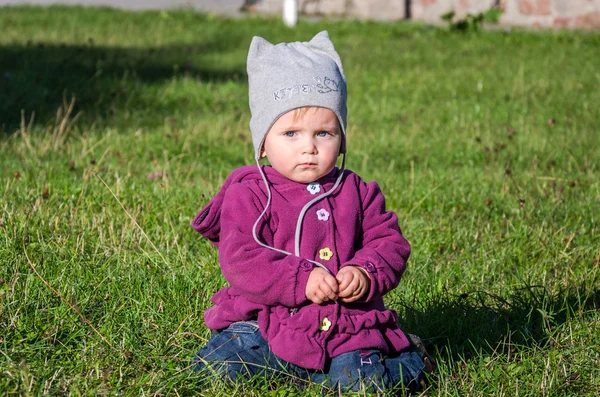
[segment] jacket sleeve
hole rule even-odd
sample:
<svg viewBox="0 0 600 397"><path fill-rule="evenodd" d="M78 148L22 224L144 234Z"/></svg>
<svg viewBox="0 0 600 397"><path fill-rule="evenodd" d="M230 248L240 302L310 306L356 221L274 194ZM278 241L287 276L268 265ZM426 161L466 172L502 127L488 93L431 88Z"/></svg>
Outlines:
<svg viewBox="0 0 600 397"><path fill-rule="evenodd" d="M221 226L219 252L219 260L223 275L227 281L240 295L253 302L271 306L280 305L290 307L297 307L306 301L305 290L309 275L313 268L313 264L304 259L297 256L284 254L259 245L253 238L252 229L254 224L262 212L264 205L258 196L245 184L238 183L232 185L225 194L221 216ZM258 237L263 243L273 241L273 236L266 220L262 220L257 228Z"/></svg>
<svg viewBox="0 0 600 397"><path fill-rule="evenodd" d="M386 211L385 204L385 198L376 182L365 183L361 181L359 182L362 204L362 233L358 233L363 237L357 244L357 249L352 259L341 266L356 265L360 266L367 271L370 277L370 289L367 295L363 300L368 301L378 298L395 288L398 284L405 269L411 250L409 242L404 238L398 225L397 215L391 211Z"/></svg>

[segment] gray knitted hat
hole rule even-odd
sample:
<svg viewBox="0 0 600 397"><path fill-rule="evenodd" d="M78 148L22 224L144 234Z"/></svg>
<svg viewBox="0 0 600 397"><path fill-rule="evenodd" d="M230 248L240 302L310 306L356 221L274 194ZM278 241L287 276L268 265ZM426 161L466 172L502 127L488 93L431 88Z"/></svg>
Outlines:
<svg viewBox="0 0 600 397"><path fill-rule="evenodd" d="M250 127L255 151L255 160L259 159L264 138L271 127L279 117L291 110L307 106L322 107L330 109L337 115L345 138L347 108L346 100L347 98L346 83L340 58L329 38L327 31L321 31L309 42L282 43L275 45L258 36L253 37L248 54L247 67L249 86L249 101L251 113ZM345 153L345 139L341 150Z"/></svg>

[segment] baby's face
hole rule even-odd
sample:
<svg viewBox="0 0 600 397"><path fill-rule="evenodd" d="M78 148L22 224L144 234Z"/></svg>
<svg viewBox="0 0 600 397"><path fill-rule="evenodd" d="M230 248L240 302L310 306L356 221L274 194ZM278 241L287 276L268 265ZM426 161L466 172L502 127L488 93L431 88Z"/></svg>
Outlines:
<svg viewBox="0 0 600 397"><path fill-rule="evenodd" d="M303 183L310 183L329 173L335 166L342 140L342 134L337 117L333 111L325 108L316 107L309 109L296 118L294 109L280 117L273 125L266 136L263 151L271 164L279 173L293 181Z"/></svg>

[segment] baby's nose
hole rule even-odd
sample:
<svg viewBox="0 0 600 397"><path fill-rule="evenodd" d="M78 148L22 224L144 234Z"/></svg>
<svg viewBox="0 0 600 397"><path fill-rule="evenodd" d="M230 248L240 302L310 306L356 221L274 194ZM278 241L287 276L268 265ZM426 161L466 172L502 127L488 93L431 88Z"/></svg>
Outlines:
<svg viewBox="0 0 600 397"><path fill-rule="evenodd" d="M303 145L303 152L306 153L315 153L316 151L316 145L313 139L311 138L304 140Z"/></svg>

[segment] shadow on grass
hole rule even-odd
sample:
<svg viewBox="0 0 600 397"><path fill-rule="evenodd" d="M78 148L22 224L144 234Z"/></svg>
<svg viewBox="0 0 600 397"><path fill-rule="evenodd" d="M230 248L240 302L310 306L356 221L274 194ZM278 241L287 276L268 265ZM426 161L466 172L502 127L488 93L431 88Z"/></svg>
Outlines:
<svg viewBox="0 0 600 397"><path fill-rule="evenodd" d="M150 125L164 122L164 118L178 110L184 110L188 106L196 106L190 100L166 101L158 96L149 86L177 76L188 76L199 81L245 81L245 64L228 69L220 66L214 60L208 61L207 57L231 50L233 46L245 45L244 43L224 42L216 37L211 41L190 45L181 45L147 48L127 48L96 46L91 38L86 45L51 45L29 41L25 44L0 46L0 128L0 135L10 135L20 126L22 110L27 120L35 113L35 121L43 125L52 123L63 100L70 101L72 97L76 98L74 114L81 112L80 122L84 127L94 123L117 124L131 114L142 114L135 119ZM203 110L190 108L189 112Z"/></svg>
<svg viewBox="0 0 600 397"><path fill-rule="evenodd" d="M519 345L532 345L545 346L551 339L556 328L585 311L600 308L600 290L596 290L585 295L561 294L550 296L543 287L532 286L514 291L512 295L506 298L481 291L455 296L440 296L422 303L421 307L407 305L404 316L401 320L401 328L419 334L431 342L430 348L438 350L442 356L467 359L476 355L481 351L502 350L510 335L510 342Z"/></svg>

